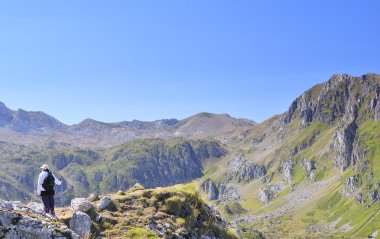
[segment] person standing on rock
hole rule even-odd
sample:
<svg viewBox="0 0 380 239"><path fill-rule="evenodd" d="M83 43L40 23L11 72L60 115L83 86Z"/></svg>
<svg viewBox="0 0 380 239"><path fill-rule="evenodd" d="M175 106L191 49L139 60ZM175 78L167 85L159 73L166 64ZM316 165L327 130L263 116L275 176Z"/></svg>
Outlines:
<svg viewBox="0 0 380 239"><path fill-rule="evenodd" d="M56 184L60 186L62 182L56 178L54 174L50 171L48 166L49 165L45 164L40 167L43 171L39 174L37 186L37 193L42 199L44 206L45 213L49 213L53 216L55 216L54 205L54 193L55 195L54 186Z"/></svg>

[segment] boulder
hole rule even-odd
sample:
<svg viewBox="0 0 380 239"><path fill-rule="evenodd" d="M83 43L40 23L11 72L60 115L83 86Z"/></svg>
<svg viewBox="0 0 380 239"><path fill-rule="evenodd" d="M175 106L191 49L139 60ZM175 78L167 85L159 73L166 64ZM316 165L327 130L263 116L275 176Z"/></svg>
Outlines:
<svg viewBox="0 0 380 239"><path fill-rule="evenodd" d="M92 222L90 216L80 211L76 211L71 219L70 218L69 225L70 229L82 237L87 234L91 232L91 228Z"/></svg>
<svg viewBox="0 0 380 239"><path fill-rule="evenodd" d="M98 206L99 209L103 210L108 207L111 203L112 202L110 196L106 196L104 197L100 200L100 201L97 206Z"/></svg>
<svg viewBox="0 0 380 239"><path fill-rule="evenodd" d="M76 198L71 201L71 206L74 212L75 211L86 212L90 210L93 206L93 204L85 198Z"/></svg>

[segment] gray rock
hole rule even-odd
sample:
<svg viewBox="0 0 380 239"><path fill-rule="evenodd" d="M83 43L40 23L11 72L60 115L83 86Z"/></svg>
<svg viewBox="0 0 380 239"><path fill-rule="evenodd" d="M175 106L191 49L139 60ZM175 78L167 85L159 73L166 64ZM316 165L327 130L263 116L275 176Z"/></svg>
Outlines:
<svg viewBox="0 0 380 239"><path fill-rule="evenodd" d="M32 217L36 215L28 212L28 216L23 215L24 211L12 211L8 210L0 209L0 238L11 239L45 239L58 238L65 239L70 238L75 239L79 239L78 235L61 224L54 223L54 224L49 223L49 221L44 221L39 217Z"/></svg>
<svg viewBox="0 0 380 239"><path fill-rule="evenodd" d="M292 177L293 169L295 165L294 161L284 161L283 164L283 172L284 176L288 181L290 184L291 182Z"/></svg>
<svg viewBox="0 0 380 239"><path fill-rule="evenodd" d="M266 187L261 189L258 197L259 201L266 204L268 203L277 197L279 192L280 192L285 189L286 185L284 182L278 182L278 183Z"/></svg>
<svg viewBox="0 0 380 239"><path fill-rule="evenodd" d="M206 179L200 186L202 191L208 194L208 200L214 200L218 199L219 193L219 192L214 182L210 179Z"/></svg>
<svg viewBox="0 0 380 239"><path fill-rule="evenodd" d="M112 202L110 196L107 196L103 197L100 201L97 206L99 209L103 210L108 207L111 203Z"/></svg>
<svg viewBox="0 0 380 239"><path fill-rule="evenodd" d="M341 130L336 131L334 135L334 139L333 146L336 157L336 161L337 163L340 167L342 171L343 171L351 165L354 165L355 163L353 155L354 143L357 129L357 125L355 121L353 121Z"/></svg>
<svg viewBox="0 0 380 239"><path fill-rule="evenodd" d="M78 211L76 211L73 216L70 220L69 224L70 229L82 237L86 234L91 232L91 228L92 222L90 216L82 212Z"/></svg>
<svg viewBox="0 0 380 239"><path fill-rule="evenodd" d="M71 201L71 206L74 212L75 211L86 212L90 210L93 206L93 204L85 198L76 198Z"/></svg>
<svg viewBox="0 0 380 239"><path fill-rule="evenodd" d="M345 182L343 190L343 195L347 197L351 197L351 196L355 195L356 192L358 188L362 183L361 179L359 175L355 175L346 179Z"/></svg>
<svg viewBox="0 0 380 239"><path fill-rule="evenodd" d="M377 190L372 190L374 191L369 192L368 196L371 203L377 202L380 198L379 191Z"/></svg>
<svg viewBox="0 0 380 239"><path fill-rule="evenodd" d="M225 176L224 181L227 182L235 179L238 183L243 181L247 182L264 176L266 173L266 169L264 166L248 162L246 158L239 154L240 155L236 155L234 159L230 162L228 170L226 175Z"/></svg>
<svg viewBox="0 0 380 239"><path fill-rule="evenodd" d="M315 161L308 161L305 159L304 159L301 161L302 165L306 171L309 178L313 181L315 180L315 175L314 171L316 170L316 165Z"/></svg>
<svg viewBox="0 0 380 239"><path fill-rule="evenodd" d="M239 186L233 184L229 184L225 185L224 184L220 184L220 190L219 197L218 199L222 201L238 201L240 198L240 196L238 192L240 188Z"/></svg>
<svg viewBox="0 0 380 239"><path fill-rule="evenodd" d="M9 210L13 209L13 206L11 202L0 199L0 209L9 209Z"/></svg>
<svg viewBox="0 0 380 239"><path fill-rule="evenodd" d="M356 199L359 204L364 204L365 202L364 196L362 192L361 192L356 195Z"/></svg>
<svg viewBox="0 0 380 239"><path fill-rule="evenodd" d="M269 174L271 175L267 175L263 177L262 177L261 181L264 183L270 183L271 182L274 175L274 173Z"/></svg>
<svg viewBox="0 0 380 239"><path fill-rule="evenodd" d="M40 213L44 213L44 205L41 203L33 202L31 202L29 203L25 206L36 212Z"/></svg>

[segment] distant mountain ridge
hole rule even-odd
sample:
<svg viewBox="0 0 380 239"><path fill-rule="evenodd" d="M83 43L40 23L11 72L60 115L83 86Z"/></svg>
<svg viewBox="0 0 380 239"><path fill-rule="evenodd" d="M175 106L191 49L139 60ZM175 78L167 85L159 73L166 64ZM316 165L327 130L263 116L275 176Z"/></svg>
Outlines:
<svg viewBox="0 0 380 239"><path fill-rule="evenodd" d="M9 110L4 103L0 102L0 127L7 128L17 131L25 133L32 131L51 130L61 130L67 128L67 126L53 117L43 112L39 111L34 112L34 111L29 112L21 109L16 110L18 111Z"/></svg>
<svg viewBox="0 0 380 239"><path fill-rule="evenodd" d="M30 141L30 137L48 138L48 140L68 142L78 141L82 144L86 144L115 145L136 138L160 138L183 137L204 137L220 135L241 128L253 126L256 122L244 119L237 119L225 114L200 113L182 120L174 119L164 119L152 121L142 121L138 120L107 123L90 119L86 119L77 124L67 125L61 122L55 118L41 111L26 111L21 109L14 111L6 107L4 103L0 102L0 134L6 134L1 138L10 139L17 136L17 142L24 141Z"/></svg>

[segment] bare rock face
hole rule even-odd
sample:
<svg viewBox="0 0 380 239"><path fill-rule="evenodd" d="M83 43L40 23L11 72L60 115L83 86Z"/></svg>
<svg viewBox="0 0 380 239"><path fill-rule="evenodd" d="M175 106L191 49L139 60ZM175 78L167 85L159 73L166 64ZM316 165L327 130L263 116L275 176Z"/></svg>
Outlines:
<svg viewBox="0 0 380 239"><path fill-rule="evenodd" d="M309 161L305 159L304 159L301 161L302 165L306 171L307 172L307 176L313 181L315 180L315 176L314 172L316 169L316 162L314 161Z"/></svg>
<svg viewBox="0 0 380 239"><path fill-rule="evenodd" d="M91 227L92 223L90 216L82 212L78 211L76 211L73 216L70 220L69 225L70 223L70 229L82 237L88 233L92 232L91 231Z"/></svg>
<svg viewBox="0 0 380 239"><path fill-rule="evenodd" d="M357 190L362 183L362 181L359 175L354 175L356 176L352 176L346 179L345 182L343 190L343 195L347 197L350 197L354 195L357 191Z"/></svg>
<svg viewBox="0 0 380 239"><path fill-rule="evenodd" d="M219 200L224 201L238 201L240 198L240 196L238 192L240 187L232 184L226 184L228 185L221 184L220 187Z"/></svg>
<svg viewBox="0 0 380 239"><path fill-rule="evenodd" d="M202 191L208 194L208 200L214 200L218 199L219 193L219 192L214 182L210 179L206 179L200 186Z"/></svg>
<svg viewBox="0 0 380 239"><path fill-rule="evenodd" d="M291 105L287 113L284 115L283 120L285 124L289 123L297 117L302 118L301 125L305 127L309 123L316 120L321 121L329 125L332 125L336 119L344 117L348 114L350 114L350 108L357 104L357 106L363 106L359 117L363 117L370 116L371 119L376 120L380 120L380 108L379 104L380 92L380 79L378 75L372 74L367 74L360 77L355 77L345 74L334 74L327 83L317 85L312 88L296 99Z"/></svg>
<svg viewBox="0 0 380 239"><path fill-rule="evenodd" d="M0 127L4 126L11 123L11 122L13 118L13 112L9 109L1 102L0 103Z"/></svg>
<svg viewBox="0 0 380 239"><path fill-rule="evenodd" d="M262 177L266 174L266 169L264 166L248 162L246 158L239 154L233 159L229 165L229 168L225 176L225 177L224 181L227 182L235 179L238 183L243 181L246 182Z"/></svg>
<svg viewBox="0 0 380 239"><path fill-rule="evenodd" d="M306 128L312 122L319 121L331 126L338 126L338 130L335 132L333 142L331 146L334 152L337 166L343 171L349 167L358 163L365 155L364 151L357 141L357 130L360 123L370 120L380 120L380 76L370 73L357 78L346 74L336 74L332 76L328 82L317 85L307 91L293 102L288 111L284 114L283 119L284 124L288 124L297 118L301 120L300 129Z"/></svg>
<svg viewBox="0 0 380 239"><path fill-rule="evenodd" d="M376 190L371 191L368 193L368 197L371 203L377 202L380 198L380 195L379 190L375 189Z"/></svg>
<svg viewBox="0 0 380 239"><path fill-rule="evenodd" d="M295 162L290 160L291 161L284 161L283 164L283 172L284 176L287 180L290 184L291 182L293 172L293 169L295 165Z"/></svg>
<svg viewBox="0 0 380 239"><path fill-rule="evenodd" d="M340 131L335 132L334 136L334 140L333 147L337 157L336 156L336 161L339 166L340 166L342 171L343 171L351 165L354 165L355 163L353 156L353 148L356 134L357 126L355 122L353 122L349 124L345 128Z"/></svg>

